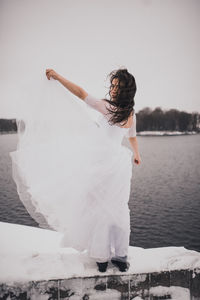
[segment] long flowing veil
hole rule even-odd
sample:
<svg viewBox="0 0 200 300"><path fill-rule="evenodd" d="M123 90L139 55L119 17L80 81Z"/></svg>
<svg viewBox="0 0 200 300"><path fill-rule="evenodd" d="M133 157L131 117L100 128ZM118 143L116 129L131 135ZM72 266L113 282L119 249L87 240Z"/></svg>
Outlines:
<svg viewBox="0 0 200 300"><path fill-rule="evenodd" d="M87 196L91 179L94 173L95 164L99 149L101 143L101 153L106 148L107 138L97 124L83 101L71 97L68 91L53 80L48 81L46 78L34 84L26 84L21 92L21 104L23 108L20 116L17 120L18 134L18 141L17 150L11 153L13 177L16 183L19 196L29 213L39 224L43 228L49 227L59 231L65 231L77 225L74 219L81 216L81 211Z"/></svg>

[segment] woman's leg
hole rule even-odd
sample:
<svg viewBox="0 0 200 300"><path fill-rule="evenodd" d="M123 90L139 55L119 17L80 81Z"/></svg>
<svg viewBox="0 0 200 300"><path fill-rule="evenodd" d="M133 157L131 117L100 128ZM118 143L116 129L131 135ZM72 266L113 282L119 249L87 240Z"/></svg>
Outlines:
<svg viewBox="0 0 200 300"><path fill-rule="evenodd" d="M111 231L112 243L114 247L115 251L115 257L123 261L125 261L127 257L128 253L129 241L130 230L125 229L117 225L113 225L115 226L112 226Z"/></svg>
<svg viewBox="0 0 200 300"><path fill-rule="evenodd" d="M118 226L113 226L112 230L112 234L113 242L115 249L115 255L112 257L111 262L122 272L123 272L127 271L130 265L127 260L129 243L129 236L130 232L129 230L125 230L122 228Z"/></svg>
<svg viewBox="0 0 200 300"><path fill-rule="evenodd" d="M125 256L118 256L116 255L112 257L112 261L113 260L124 262L127 262L127 255Z"/></svg>

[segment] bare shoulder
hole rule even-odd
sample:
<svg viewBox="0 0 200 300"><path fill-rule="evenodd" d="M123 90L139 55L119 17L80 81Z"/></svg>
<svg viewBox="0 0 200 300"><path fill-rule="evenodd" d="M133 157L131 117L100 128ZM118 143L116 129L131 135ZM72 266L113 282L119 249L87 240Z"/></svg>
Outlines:
<svg viewBox="0 0 200 300"><path fill-rule="evenodd" d="M127 123L123 126L120 127L122 128L131 128L133 124L133 112L129 117Z"/></svg>

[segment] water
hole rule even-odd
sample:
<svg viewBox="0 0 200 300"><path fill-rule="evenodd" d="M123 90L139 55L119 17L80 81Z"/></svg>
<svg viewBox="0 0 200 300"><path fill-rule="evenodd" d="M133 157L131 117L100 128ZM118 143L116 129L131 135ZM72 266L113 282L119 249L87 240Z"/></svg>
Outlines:
<svg viewBox="0 0 200 300"><path fill-rule="evenodd" d="M200 135L192 135L190 136L138 137L138 141L142 160L142 165L138 166L134 164L132 182L129 205L131 212L131 229L130 244L134 246L146 248L173 246L183 246L188 249L200 251ZM8 152L16 150L17 138L16 134L0 135L0 221L35 226L39 225L29 216L19 199L11 173L11 161Z"/></svg>
<svg viewBox="0 0 200 300"><path fill-rule="evenodd" d="M12 178L12 173L11 160L9 154L9 152L16 150L17 138L17 134L8 134L6 135L0 135L0 208L1 206L0 213L0 221L27 225L34 226L38 226L36 222L30 217L20 200L17 193L16 186Z"/></svg>

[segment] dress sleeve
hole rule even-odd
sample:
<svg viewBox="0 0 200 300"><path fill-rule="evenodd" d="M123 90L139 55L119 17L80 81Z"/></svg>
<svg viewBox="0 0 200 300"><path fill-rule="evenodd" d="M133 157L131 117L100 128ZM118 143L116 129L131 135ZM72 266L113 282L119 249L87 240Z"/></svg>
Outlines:
<svg viewBox="0 0 200 300"><path fill-rule="evenodd" d="M134 112L133 118L133 122L132 126L128 129L125 135L125 137L129 138L132 137L136 137L136 116Z"/></svg>
<svg viewBox="0 0 200 300"><path fill-rule="evenodd" d="M106 106L106 102L101 99L97 98L96 98L93 96L89 94L88 95L84 100L86 104L87 104L94 109L102 113L102 114L106 114L107 113Z"/></svg>

